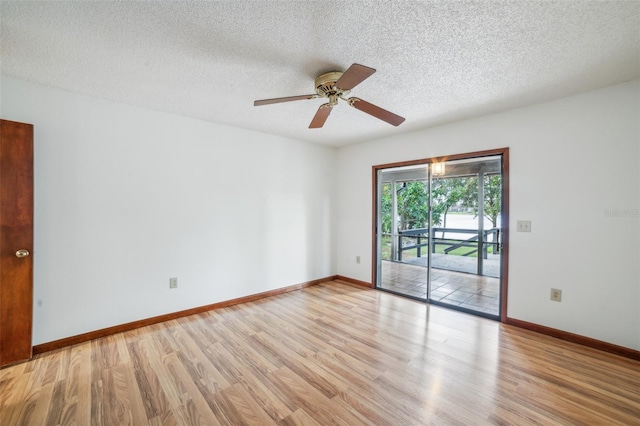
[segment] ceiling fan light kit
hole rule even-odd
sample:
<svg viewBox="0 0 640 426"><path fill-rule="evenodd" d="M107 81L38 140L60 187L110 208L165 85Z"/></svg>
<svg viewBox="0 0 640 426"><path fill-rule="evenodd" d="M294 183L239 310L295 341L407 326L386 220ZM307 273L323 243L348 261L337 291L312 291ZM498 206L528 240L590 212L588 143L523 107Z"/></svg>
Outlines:
<svg viewBox="0 0 640 426"><path fill-rule="evenodd" d="M321 74L315 80L315 88L316 94L285 97L281 98L275 98L255 101L253 106L258 106L300 100L322 98L328 98L328 102L320 105L316 113L308 128L321 128L326 121L333 107L337 105L339 99L346 101L349 105L372 116L395 126L399 125L405 120L404 118L384 109L355 97L349 98L344 97L350 93L352 89L374 73L375 69L354 63L344 72L335 71Z"/></svg>

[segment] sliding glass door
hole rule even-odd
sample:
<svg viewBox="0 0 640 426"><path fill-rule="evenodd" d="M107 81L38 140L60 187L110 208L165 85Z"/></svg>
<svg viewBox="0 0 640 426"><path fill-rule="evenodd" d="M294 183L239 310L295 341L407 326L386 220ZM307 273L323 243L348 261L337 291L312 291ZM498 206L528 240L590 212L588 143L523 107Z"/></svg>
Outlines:
<svg viewBox="0 0 640 426"><path fill-rule="evenodd" d="M501 308L501 276L505 235L501 221L504 214L503 155L486 155L467 158L463 156L447 161L427 160L408 165L379 166L376 170L376 257L375 280L377 288L431 303L499 319Z"/></svg>
<svg viewBox="0 0 640 426"><path fill-rule="evenodd" d="M426 288L427 280L422 268L397 267L404 264L423 262L423 266L427 266L428 240L429 202L429 189L428 168L423 167L395 168L379 173L379 220L378 229L380 230L378 242L379 248L379 287L420 299L426 299Z"/></svg>

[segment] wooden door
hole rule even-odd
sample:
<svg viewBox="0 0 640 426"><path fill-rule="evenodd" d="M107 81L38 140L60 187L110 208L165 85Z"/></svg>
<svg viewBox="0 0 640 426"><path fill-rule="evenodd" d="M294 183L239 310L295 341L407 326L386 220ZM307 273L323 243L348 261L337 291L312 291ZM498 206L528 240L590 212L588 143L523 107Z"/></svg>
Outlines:
<svg viewBox="0 0 640 426"><path fill-rule="evenodd" d="M0 309L0 366L29 359L32 354L33 262L33 125L0 120Z"/></svg>

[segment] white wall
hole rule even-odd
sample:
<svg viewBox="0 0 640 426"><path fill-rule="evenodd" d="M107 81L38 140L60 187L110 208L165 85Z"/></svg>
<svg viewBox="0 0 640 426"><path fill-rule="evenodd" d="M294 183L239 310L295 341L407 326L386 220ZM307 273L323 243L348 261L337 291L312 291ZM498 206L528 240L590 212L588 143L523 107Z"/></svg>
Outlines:
<svg viewBox="0 0 640 426"><path fill-rule="evenodd" d="M334 245L331 239L335 149L85 97L4 77L0 81L2 119L33 123L35 131L34 345L119 324L244 296L334 275ZM169 277L179 278L179 288L169 290Z"/></svg>
<svg viewBox="0 0 640 426"><path fill-rule="evenodd" d="M636 81L546 103L362 144L341 148L338 153L336 238L338 274L365 281L371 282L371 219L372 197L371 166L379 164L506 147L510 147L510 247L508 316L640 350L640 219L635 213L640 207L640 82ZM532 220L532 233L513 233L517 219ZM548 300L551 287L563 289L563 301L559 303ZM357 265L354 258L362 255L362 263ZM618 216L609 216L606 211L617 211Z"/></svg>
<svg viewBox="0 0 640 426"><path fill-rule="evenodd" d="M89 331L338 274L366 281L371 280L371 167L377 164L509 146L511 157L511 228L519 218L532 220L532 234L510 233L509 316L640 350L640 219L636 216L606 216L605 211L625 212L640 208L640 81L636 81L547 103L339 149L329 148L76 95L4 77L0 79L0 117L35 124L36 172L34 345ZM550 287L563 289L563 303L548 301ZM170 291L167 279L177 275L180 288Z"/></svg>

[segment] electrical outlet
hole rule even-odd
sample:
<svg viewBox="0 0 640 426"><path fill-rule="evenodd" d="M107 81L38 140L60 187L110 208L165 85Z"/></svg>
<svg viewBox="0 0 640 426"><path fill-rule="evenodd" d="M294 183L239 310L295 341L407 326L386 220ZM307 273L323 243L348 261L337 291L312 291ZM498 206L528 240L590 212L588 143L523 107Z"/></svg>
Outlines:
<svg viewBox="0 0 640 426"><path fill-rule="evenodd" d="M550 300L558 302L561 302L562 296L562 290L552 288L550 291Z"/></svg>
<svg viewBox="0 0 640 426"><path fill-rule="evenodd" d="M178 280L177 277L174 277L170 278L169 288L172 289L177 288L178 284Z"/></svg>
<svg viewBox="0 0 640 426"><path fill-rule="evenodd" d="M360 264L361 260L360 256L356 256L356 263L359 264Z"/></svg>
<svg viewBox="0 0 640 426"><path fill-rule="evenodd" d="M527 220L521 220L517 221L517 232L531 232L531 221Z"/></svg>

